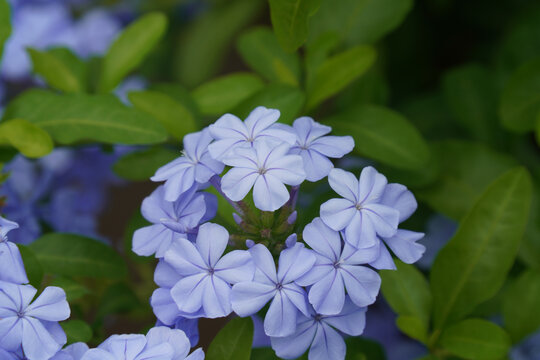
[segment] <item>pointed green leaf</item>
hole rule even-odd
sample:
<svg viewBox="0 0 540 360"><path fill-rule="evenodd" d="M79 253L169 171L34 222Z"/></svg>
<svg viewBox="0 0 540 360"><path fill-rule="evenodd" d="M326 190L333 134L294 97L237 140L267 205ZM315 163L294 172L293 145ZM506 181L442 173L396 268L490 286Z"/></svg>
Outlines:
<svg viewBox="0 0 540 360"><path fill-rule="evenodd" d="M24 119L13 119L11 120L0 122L0 144L8 144L14 147L24 155L31 158L38 158L47 155L53 150L54 144L49 134L41 128Z"/></svg>
<svg viewBox="0 0 540 360"><path fill-rule="evenodd" d="M0 0L0 60L3 53L4 44L9 37L11 33L11 13L10 6L7 0Z"/></svg>
<svg viewBox="0 0 540 360"><path fill-rule="evenodd" d="M34 49L27 49L32 61L34 73L43 77L49 86L55 89L70 93L81 92L83 89L83 85L77 75L64 63L62 59L56 56L53 52L41 51Z"/></svg>
<svg viewBox="0 0 540 360"><path fill-rule="evenodd" d="M107 94L95 95L74 94L60 95L42 90L34 89L24 93L9 104L5 111L4 118L23 118L45 130L58 142L64 144L70 144L78 141L89 140L114 144L147 144L163 142L167 136L165 129L153 118L132 108L124 106L115 96Z"/></svg>
<svg viewBox="0 0 540 360"><path fill-rule="evenodd" d="M360 105L323 121L323 122L333 127L335 131L343 135L352 135L355 141L354 153L360 156L371 158L397 168L411 170L421 169L429 163L430 155L429 147L420 134L408 120L400 114L384 107L369 105Z"/></svg>
<svg viewBox="0 0 540 360"><path fill-rule="evenodd" d="M39 289L41 286L44 274L43 268L33 251L26 245L18 244L18 248L19 248L26 272L28 278L31 285Z"/></svg>
<svg viewBox="0 0 540 360"><path fill-rule="evenodd" d="M109 49L103 60L101 76L99 86L100 92L108 92L112 90L120 83L122 79L139 65L145 58L159 41L164 34L167 26L167 19L162 13L149 13L138 19L127 27L116 39Z"/></svg>
<svg viewBox="0 0 540 360"><path fill-rule="evenodd" d="M406 335L423 343L426 344L428 339L428 330L426 326L426 323L422 320L414 316L399 316L396 320L396 324L399 329Z"/></svg>
<svg viewBox="0 0 540 360"><path fill-rule="evenodd" d="M219 332L210 345L206 354L205 360L250 360L251 356L251 348L253 336L253 323L250 317L245 318L234 318Z"/></svg>
<svg viewBox="0 0 540 360"><path fill-rule="evenodd" d="M57 277L52 281L50 285L60 287L66 292L68 302L74 301L82 297L90 292L85 286L78 282L74 280L67 277Z"/></svg>
<svg viewBox="0 0 540 360"><path fill-rule="evenodd" d="M434 303L434 313L435 327L440 329L450 322L455 322L471 312L479 304L491 298L501 287L510 268L514 261L527 221L531 198L531 181L528 172L523 168L515 168L498 177L481 196L462 221L456 234L437 256L433 265L430 280Z"/></svg>
<svg viewBox="0 0 540 360"><path fill-rule="evenodd" d="M120 157L113 167L114 172L119 176L125 179L135 181L145 181L155 174L158 168L172 161L181 155L181 151L175 151L161 147L152 147L154 148L145 149L127 154Z"/></svg>
<svg viewBox="0 0 540 360"><path fill-rule="evenodd" d="M92 336L92 330L90 326L85 322L81 320L69 320L60 323L67 337L67 345L78 342L83 342L85 343L91 340Z"/></svg>
<svg viewBox="0 0 540 360"><path fill-rule="evenodd" d="M476 360L490 360L502 358L508 351L510 347L510 340L507 334L498 326L488 321L479 319L468 319L453 325L444 331L441 337L441 343L445 349L452 353L465 359Z"/></svg>

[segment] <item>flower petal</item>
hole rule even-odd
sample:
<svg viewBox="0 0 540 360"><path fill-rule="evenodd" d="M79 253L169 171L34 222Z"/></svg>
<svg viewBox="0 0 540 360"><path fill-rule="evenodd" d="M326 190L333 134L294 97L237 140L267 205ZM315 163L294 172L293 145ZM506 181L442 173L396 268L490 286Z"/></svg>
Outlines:
<svg viewBox="0 0 540 360"><path fill-rule="evenodd" d="M326 157L318 152L312 149L305 150L301 150L298 154L302 157L303 167L306 174L306 178L308 181L315 182L320 180L327 176L334 167L333 163Z"/></svg>
<svg viewBox="0 0 540 360"><path fill-rule="evenodd" d="M35 319L25 317L22 321L22 347L25 355L28 359L37 360L45 360L49 359L60 350L63 344L58 344L41 323L41 322Z"/></svg>
<svg viewBox="0 0 540 360"><path fill-rule="evenodd" d="M374 271L364 266L360 266L342 265L339 270L343 278L347 292L353 302L358 306L363 307L371 304L375 301L380 289L381 279L379 275Z"/></svg>
<svg viewBox="0 0 540 360"><path fill-rule="evenodd" d="M367 308L363 307L359 307L352 302L350 298L346 298L342 311L337 315L329 317L325 317L321 320L344 333L353 336L358 336L362 334L364 330L366 322L366 312Z"/></svg>
<svg viewBox="0 0 540 360"><path fill-rule="evenodd" d="M253 264L251 256L248 251L240 250L234 250L223 256L218 262L214 268L215 274L229 283L232 284L245 281L250 281L253 279L255 268Z"/></svg>
<svg viewBox="0 0 540 360"><path fill-rule="evenodd" d="M399 211L384 205L376 204L366 204L362 209L362 214L368 217L371 221L375 230L380 236L385 237L391 237L396 233L399 222Z"/></svg>
<svg viewBox="0 0 540 360"><path fill-rule="evenodd" d="M66 320L70 315L70 310L69 305L66 299L66 293L61 287L50 286L45 288L36 300L32 304L28 306L25 313L30 316L43 320L52 321L59 321Z"/></svg>
<svg viewBox="0 0 540 360"><path fill-rule="evenodd" d="M369 165L362 170L358 184L358 202L362 204L369 203L378 200L382 195L384 191L387 184L387 180L385 176L381 174L374 168Z"/></svg>
<svg viewBox="0 0 540 360"><path fill-rule="evenodd" d="M246 168L232 168L224 175L221 182L223 191L227 197L234 201L239 201L244 199L249 192L253 186L256 180L260 177L259 173L252 169Z"/></svg>
<svg viewBox="0 0 540 360"><path fill-rule="evenodd" d="M344 198L351 201L356 204L359 200L358 195L358 190L359 182L357 178L350 172L340 169L332 169L328 176L328 180L330 185L334 191Z"/></svg>
<svg viewBox="0 0 540 360"><path fill-rule="evenodd" d="M255 313L265 306L267 302L273 298L276 292L275 286L254 282L242 282L234 285L231 294L231 302L233 311L242 317L249 316Z"/></svg>
<svg viewBox="0 0 540 360"><path fill-rule="evenodd" d="M311 287L309 291L309 301L313 306L317 313L327 315L334 315L339 313L343 307L345 299L345 290L342 277L338 271L336 270L330 272Z"/></svg>
<svg viewBox="0 0 540 360"><path fill-rule="evenodd" d="M341 158L346 154L352 151L354 147L354 139L350 136L326 136L320 138L316 140L310 145L310 149L315 151L325 156L333 158Z"/></svg>
<svg viewBox="0 0 540 360"><path fill-rule="evenodd" d="M423 233L416 232L398 229L396 235L390 238L384 238L385 242L399 259L408 264L412 264L421 258L426 249L424 245L416 242L424 237Z"/></svg>
<svg viewBox="0 0 540 360"><path fill-rule="evenodd" d="M399 219L400 223L408 219L416 210L418 205L416 200L413 194L408 190L406 186L396 183L392 183L387 185L383 194L380 200L380 203L395 209L399 211L400 214Z"/></svg>
<svg viewBox="0 0 540 360"><path fill-rule="evenodd" d="M171 295L178 307L180 311L187 313L193 313L198 311L202 306L204 293L206 288L205 282L208 280L208 275L204 273L200 273L181 279L171 290Z"/></svg>
<svg viewBox="0 0 540 360"><path fill-rule="evenodd" d="M258 244L249 249L253 262L258 269L264 276L270 284L277 284L278 280L275 265L274 260L271 253L263 244Z"/></svg>
<svg viewBox="0 0 540 360"><path fill-rule="evenodd" d="M265 316L264 325L265 333L269 336L274 337L291 336L296 330L296 322L299 311L286 295L278 291L275 295L273 300Z"/></svg>
<svg viewBox="0 0 540 360"><path fill-rule="evenodd" d="M8 241L0 241L0 281L5 281L17 284L21 284L28 283L28 280L25 269L19 249L15 244Z"/></svg>
<svg viewBox="0 0 540 360"><path fill-rule="evenodd" d="M272 347L275 351L277 356L284 359L296 359L306 352L313 342L317 329L317 324L310 318L306 318L302 316L303 320L299 321L296 332L292 335L284 337L272 337L271 340Z"/></svg>
<svg viewBox="0 0 540 360"><path fill-rule="evenodd" d="M212 223L205 223L199 227L199 231L197 237L196 244L201 256L208 268L213 268L227 247L229 239L229 233L223 226Z"/></svg>
<svg viewBox="0 0 540 360"><path fill-rule="evenodd" d="M207 318L214 318L223 317L228 315L232 312L231 303L231 290L230 285L220 278L216 276L209 276L205 283L205 288L202 299L204 310Z"/></svg>
<svg viewBox="0 0 540 360"><path fill-rule="evenodd" d="M341 251L341 241L339 233L326 225L321 218L316 218L303 229L303 239L314 251L336 262L340 257Z"/></svg>
<svg viewBox="0 0 540 360"><path fill-rule="evenodd" d="M259 209L265 211L274 211L281 207L288 201L290 196L284 184L280 180L269 173L260 176L256 179L253 191L253 197L255 206Z"/></svg>
<svg viewBox="0 0 540 360"><path fill-rule="evenodd" d="M309 360L326 360L330 359L335 360L345 360L346 346L342 336L325 323L322 323L317 326L317 331L309 352Z"/></svg>
<svg viewBox="0 0 540 360"><path fill-rule="evenodd" d="M174 268L179 275L183 276L187 276L207 271L208 267L195 245L185 238L181 238L176 240L169 250L165 254L164 258L166 262Z"/></svg>
<svg viewBox="0 0 540 360"><path fill-rule="evenodd" d="M283 284L289 284L308 272L313 266L316 260L315 256L312 251L305 248L303 244L297 242L293 247L282 250L279 259L278 273L277 276L279 282Z"/></svg>
<svg viewBox="0 0 540 360"><path fill-rule="evenodd" d="M331 199L322 204L320 208L320 215L325 224L334 230L338 231L342 230L348 226L355 215L358 211L355 206L350 200L344 199L339 199Z"/></svg>

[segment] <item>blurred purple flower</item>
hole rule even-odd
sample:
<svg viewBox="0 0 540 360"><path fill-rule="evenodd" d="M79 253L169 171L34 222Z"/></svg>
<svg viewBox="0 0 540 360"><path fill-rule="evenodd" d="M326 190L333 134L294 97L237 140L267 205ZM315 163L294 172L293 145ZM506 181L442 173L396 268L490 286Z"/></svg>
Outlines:
<svg viewBox="0 0 540 360"><path fill-rule="evenodd" d="M25 269L19 249L14 243L8 241L8 237L7 235L10 231L19 227L17 223L7 220L0 216L0 281L10 282L16 284L23 284L28 283L28 280Z"/></svg>

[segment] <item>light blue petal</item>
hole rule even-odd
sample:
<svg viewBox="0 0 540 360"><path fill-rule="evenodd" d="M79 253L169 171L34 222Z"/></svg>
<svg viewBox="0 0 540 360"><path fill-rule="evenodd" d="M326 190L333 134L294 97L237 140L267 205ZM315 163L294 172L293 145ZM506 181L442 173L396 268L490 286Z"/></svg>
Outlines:
<svg viewBox="0 0 540 360"><path fill-rule="evenodd" d="M318 314L333 315L340 313L343 308L345 300L345 290L343 280L341 274L335 269L317 282L309 289L309 300Z"/></svg>
<svg viewBox="0 0 540 360"><path fill-rule="evenodd" d="M322 204L320 208L320 212L321 218L325 224L334 230L339 231L345 229L351 222L353 218L358 211L355 206L352 202L346 199L339 199L331 199Z"/></svg>
<svg viewBox="0 0 540 360"><path fill-rule="evenodd" d="M308 355L308 360L326 360L330 359L335 360L344 360L346 353L346 346L342 337L333 329L325 323L320 323L317 327L317 331Z"/></svg>
<svg viewBox="0 0 540 360"><path fill-rule="evenodd" d="M277 277L280 283L285 284L292 282L308 272L313 266L315 264L316 258L312 251L305 248L303 244L298 243L293 247L282 250L279 259L279 264Z"/></svg>
<svg viewBox="0 0 540 360"><path fill-rule="evenodd" d="M253 315L266 305L275 295L277 290L276 290L275 286L254 282L242 282L234 285L231 294L231 303L233 311L242 317Z"/></svg>
<svg viewBox="0 0 540 360"><path fill-rule="evenodd" d="M375 271L363 266L342 265L339 270L343 278L347 292L351 299L356 305L361 307L369 305L375 301L380 289L381 280L379 275Z"/></svg>
<svg viewBox="0 0 540 360"><path fill-rule="evenodd" d="M22 321L22 347L27 358L34 360L47 360L49 359L60 350L63 344L58 344L51 335L45 328L39 320L26 317Z"/></svg>
<svg viewBox="0 0 540 360"><path fill-rule="evenodd" d="M298 322L297 330L293 335L284 337L272 337L271 340L272 347L275 351L277 356L284 359L296 359L306 352L309 348L314 340L317 329L317 323L313 321L313 319L301 316L302 319Z"/></svg>
<svg viewBox="0 0 540 360"><path fill-rule="evenodd" d="M359 183L357 178L350 172L340 169L332 169L328 176L328 180L330 185L334 191L344 198L351 201L356 204L360 200L358 192Z"/></svg>
<svg viewBox="0 0 540 360"><path fill-rule="evenodd" d="M299 311L295 305L290 300L287 296L278 291L275 296L265 316L264 325L265 332L268 336L277 337L289 336L295 333L296 329L296 322Z"/></svg>

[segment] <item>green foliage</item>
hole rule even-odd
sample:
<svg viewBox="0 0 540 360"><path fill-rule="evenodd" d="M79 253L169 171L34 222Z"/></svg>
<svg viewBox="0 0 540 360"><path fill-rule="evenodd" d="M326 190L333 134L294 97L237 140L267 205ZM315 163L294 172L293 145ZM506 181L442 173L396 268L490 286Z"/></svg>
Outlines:
<svg viewBox="0 0 540 360"><path fill-rule="evenodd" d="M350 337L345 340L347 347L346 360L386 360L386 356L384 351L380 344L374 341L365 338L359 337Z"/></svg>
<svg viewBox="0 0 540 360"><path fill-rule="evenodd" d="M119 176L125 179L133 181L145 181L155 174L158 168L168 163L181 155L180 151L174 151L166 148L158 147L153 147L142 150L123 155L114 165L113 168L114 172Z"/></svg>
<svg viewBox="0 0 540 360"><path fill-rule="evenodd" d="M61 323L60 324L65 332L67 337L67 345L77 342L87 342L91 340L92 336L92 330L90 326L85 322L81 320L69 320Z"/></svg>
<svg viewBox="0 0 540 360"><path fill-rule="evenodd" d="M417 130L402 115L389 109L371 105L360 105L323 121L334 128L335 132L341 135L352 135L355 141L354 153L360 156L364 156L401 169L420 169L427 165L430 155L429 148Z"/></svg>
<svg viewBox="0 0 540 360"><path fill-rule="evenodd" d="M456 234L437 256L432 268L430 280L433 297L435 327L439 329L466 316L480 303L489 299L500 289L516 255L523 234L530 205L531 189L530 176L524 168L516 168L505 173L496 179L481 196L462 221Z"/></svg>
<svg viewBox="0 0 540 360"><path fill-rule="evenodd" d="M43 268L38 259L32 250L27 246L21 244L17 244L22 257L28 279L30 284L36 288L40 289L44 274Z"/></svg>
<svg viewBox="0 0 540 360"><path fill-rule="evenodd" d="M486 360L501 359L508 351L510 347L510 340L507 334L498 326L485 320L477 319L468 319L451 326L444 331L441 337L441 343L445 349L452 353L465 359L476 360Z"/></svg>
<svg viewBox="0 0 540 360"><path fill-rule="evenodd" d="M529 270L524 272L516 279L511 282L504 294L502 311L504 319L505 328L509 333L514 343L516 343L535 331L540 327L540 317L534 316L540 307L540 272L537 270Z"/></svg>
<svg viewBox="0 0 540 360"><path fill-rule="evenodd" d="M308 96L306 107L309 110L314 108L322 102L342 90L348 85L367 71L372 65L376 58L376 51L371 46L357 46L335 55L324 61L315 71L313 76L313 80L307 90Z"/></svg>
<svg viewBox="0 0 540 360"><path fill-rule="evenodd" d="M109 49L103 60L101 76L99 84L99 88L100 92L108 92L114 89L122 80L127 75L141 63L159 41L166 31L167 23L167 19L163 14L157 13L150 13L145 15L128 26L116 39Z"/></svg>
<svg viewBox="0 0 540 360"><path fill-rule="evenodd" d="M101 298L96 315L96 324L99 324L107 315L112 314L128 313L142 307L141 304L136 295L130 287L123 283L116 283L107 288Z"/></svg>
<svg viewBox="0 0 540 360"><path fill-rule="evenodd" d="M55 89L69 93L83 92L85 85L84 81L86 69L85 64L81 61L67 49L57 49L49 51L41 51L34 49L27 49L33 64L33 71L44 78L48 85Z"/></svg>
<svg viewBox="0 0 540 360"><path fill-rule="evenodd" d="M140 91L136 92L132 92L128 94L129 101L139 110L153 117L160 122L170 135L176 139L180 140L187 134L198 130L196 121L191 111L182 104L171 97L165 94L155 91Z"/></svg>
<svg viewBox="0 0 540 360"><path fill-rule="evenodd" d="M49 154L53 149L54 145L52 140L48 133L41 128L24 119L13 119L11 120L0 122L0 144L9 144L15 148L24 155L31 158L38 158Z"/></svg>
<svg viewBox="0 0 540 360"><path fill-rule="evenodd" d="M207 115L213 115L218 116L230 111L254 94L263 88L263 81L257 76L250 73L234 73L213 80L198 87L193 91L192 95L202 114Z"/></svg>
<svg viewBox="0 0 540 360"><path fill-rule="evenodd" d="M262 76L273 82L278 82L294 86L299 86L301 70L298 55L294 53L288 53L283 50L279 44L275 36L269 28L260 27L251 30L240 36L237 45L238 50L244 61L249 67Z"/></svg>
<svg viewBox="0 0 540 360"><path fill-rule="evenodd" d="M0 0L0 60L3 52L4 44L9 37L11 33L11 20L10 22L11 15L10 6L7 0Z"/></svg>
<svg viewBox="0 0 540 360"><path fill-rule="evenodd" d="M47 91L35 89L24 93L9 104L5 111L4 118L23 118L47 131L54 140L62 144L70 144L84 140L90 140L113 144L147 144L163 142L167 136L165 129L152 117L125 106L115 97L109 94L95 95L74 94L66 95L60 95Z"/></svg>
<svg viewBox="0 0 540 360"><path fill-rule="evenodd" d="M76 281L68 277L56 277L51 283L52 286L57 286L62 288L66 292L67 300L70 302L74 301L90 293L90 290L79 282Z"/></svg>
<svg viewBox="0 0 540 360"><path fill-rule="evenodd" d="M245 318L234 318L221 330L209 346L205 359L210 360L249 360L251 357L251 349L253 334L253 323L250 317Z"/></svg>
<svg viewBox="0 0 540 360"><path fill-rule="evenodd" d="M417 317L413 316L405 316L399 316L396 320L396 324L399 329L405 334L412 338L417 340L427 345L428 339L428 331L427 324Z"/></svg>
<svg viewBox="0 0 540 360"><path fill-rule="evenodd" d="M289 52L293 52L306 41L308 34L308 20L317 10L320 6L321 0L269 0L272 25L277 38L283 48Z"/></svg>
<svg viewBox="0 0 540 360"><path fill-rule="evenodd" d="M266 347L264 348L253 348L251 352L251 360L276 360L280 359L275 355L275 352L270 348Z"/></svg>
<svg viewBox="0 0 540 360"><path fill-rule="evenodd" d="M535 129L538 119L540 111L540 59L535 59L525 64L515 71L507 82L502 93L499 111L503 125L508 129L516 132L523 133Z"/></svg>
<svg viewBox="0 0 540 360"><path fill-rule="evenodd" d="M60 233L49 233L41 237L31 244L29 246L43 267L45 273L66 276L77 276L93 278L121 278L126 276L127 270L125 263L121 256L110 247L101 242L80 235Z"/></svg>

